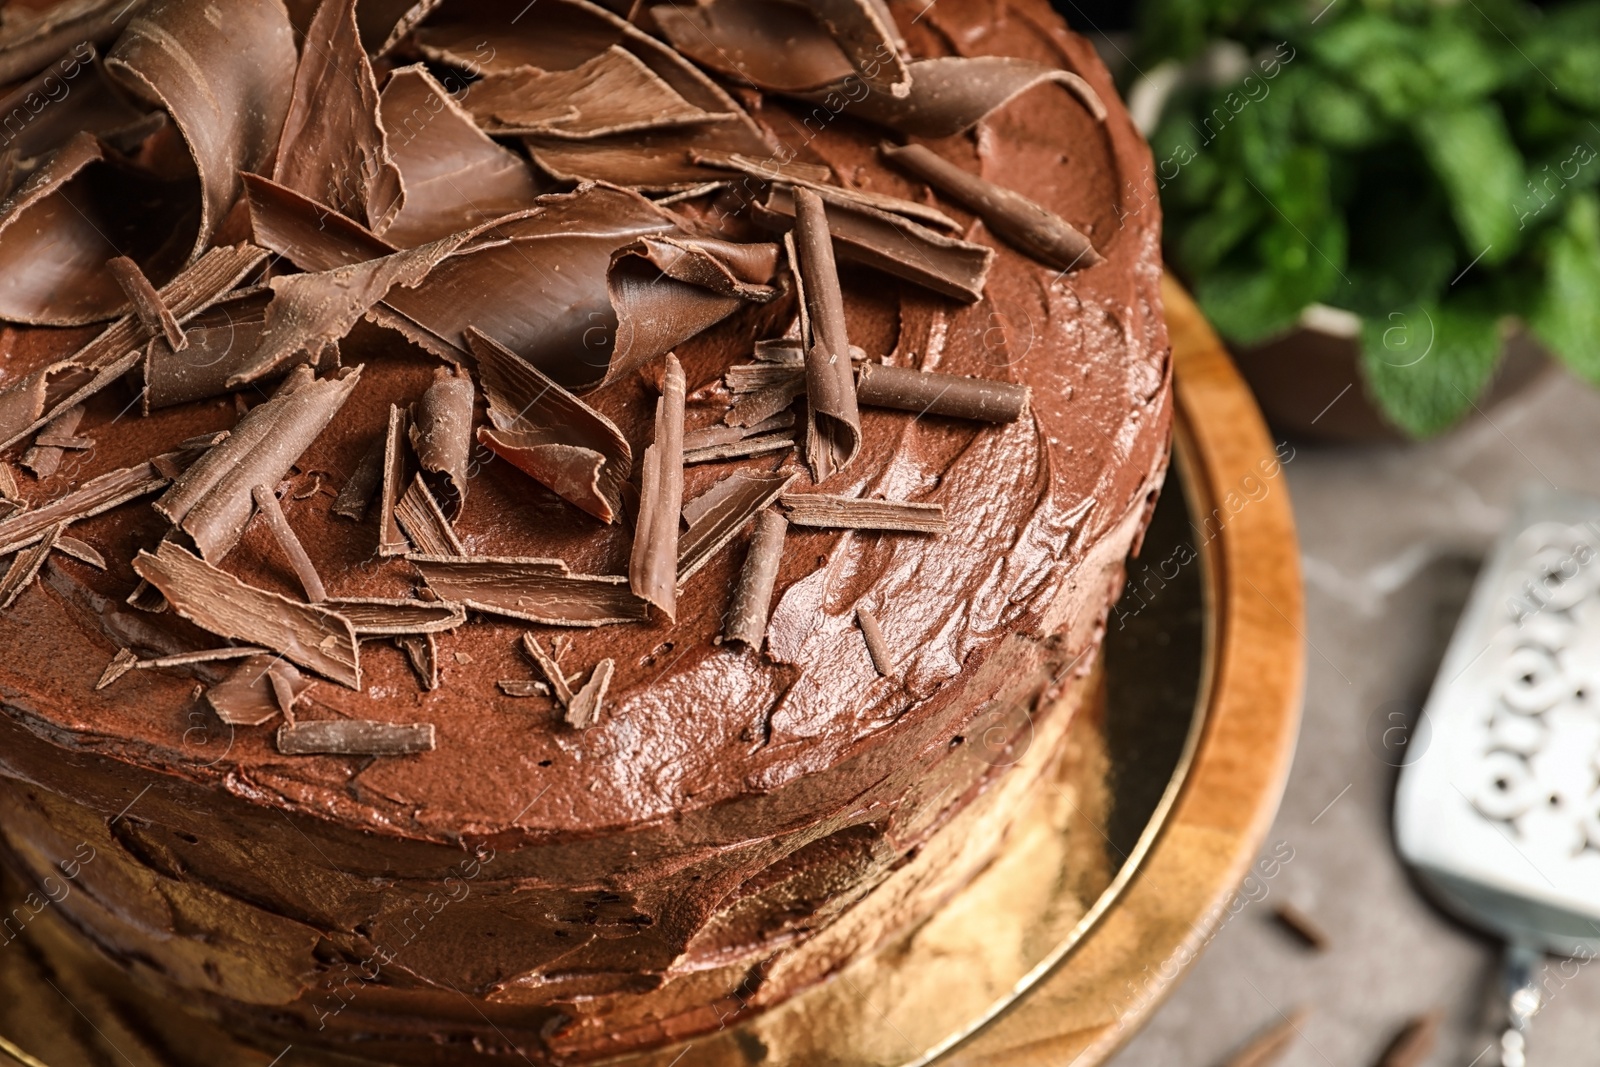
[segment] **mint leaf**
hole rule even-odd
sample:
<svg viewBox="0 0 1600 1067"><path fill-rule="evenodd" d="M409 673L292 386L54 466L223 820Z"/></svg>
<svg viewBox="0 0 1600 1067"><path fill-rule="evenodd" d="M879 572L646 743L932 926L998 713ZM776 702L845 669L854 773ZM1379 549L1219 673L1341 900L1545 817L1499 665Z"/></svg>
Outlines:
<svg viewBox="0 0 1600 1067"><path fill-rule="evenodd" d="M1429 437L1449 427L1470 410L1492 380L1503 347L1496 317L1463 296L1450 301L1364 320L1362 363L1370 396L1390 422L1414 437Z"/></svg>
<svg viewBox="0 0 1600 1067"><path fill-rule="evenodd" d="M1544 246L1547 279L1531 317L1531 324L1537 336L1573 370L1590 381L1600 383L1600 203L1594 193L1586 193L1570 201L1561 227L1551 232Z"/></svg>
<svg viewBox="0 0 1600 1067"><path fill-rule="evenodd" d="M1517 207L1526 192L1522 158L1511 138L1501 109L1491 101L1457 108L1432 110L1419 115L1412 124L1418 143L1448 195L1452 213L1469 256L1482 255L1483 264L1500 264L1517 250L1521 232Z"/></svg>

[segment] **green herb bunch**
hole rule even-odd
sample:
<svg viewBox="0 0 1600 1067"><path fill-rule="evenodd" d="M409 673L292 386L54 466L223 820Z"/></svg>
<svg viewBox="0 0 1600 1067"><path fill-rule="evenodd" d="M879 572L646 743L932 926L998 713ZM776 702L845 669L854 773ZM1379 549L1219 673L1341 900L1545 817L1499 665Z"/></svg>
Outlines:
<svg viewBox="0 0 1600 1067"><path fill-rule="evenodd" d="M1543 345L1586 379L1600 383L1600 2L1585 0L1541 8L1518 0L1351 0L1144 0L1136 61L1143 72L1217 53L1218 40L1246 59L1225 78L1191 79L1170 97L1151 140L1166 223L1166 253L1218 329L1236 343L1252 344L1293 328L1305 307L1318 302L1361 316L1363 364L1369 391L1391 422L1419 437L1440 431L1468 410L1493 377L1509 322L1522 320Z"/></svg>

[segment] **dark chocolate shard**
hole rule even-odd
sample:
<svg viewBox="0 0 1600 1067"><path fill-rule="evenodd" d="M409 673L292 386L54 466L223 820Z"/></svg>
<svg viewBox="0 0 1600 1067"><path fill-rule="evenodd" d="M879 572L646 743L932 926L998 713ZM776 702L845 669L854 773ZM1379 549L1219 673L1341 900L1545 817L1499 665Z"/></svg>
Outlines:
<svg viewBox="0 0 1600 1067"><path fill-rule="evenodd" d="M571 69L551 71L528 67L486 77L471 86L464 103L482 129L494 135L543 134L566 139L585 139L607 135L736 119L734 113L712 113L684 99L668 83L627 50L615 44Z"/></svg>
<svg viewBox="0 0 1600 1067"><path fill-rule="evenodd" d="M575 729L586 729L598 723L608 687L614 672L615 662L608 658L598 662L585 683L566 706L565 722Z"/></svg>
<svg viewBox="0 0 1600 1067"><path fill-rule="evenodd" d="M828 227L839 258L865 265L965 302L980 300L995 251L983 245L951 237L866 203L858 203L817 192L824 203ZM771 189L765 202L754 209L753 218L760 224L779 230L792 226L796 211L794 191L778 184Z"/></svg>
<svg viewBox="0 0 1600 1067"><path fill-rule="evenodd" d="M200 222L191 255L200 256L240 193L240 173L260 171L273 157L289 109L297 60L293 30L281 0L234 0L224 17L213 7L180 0L147 0L107 55L106 71L136 98L166 111L183 137L200 178Z"/></svg>
<svg viewBox="0 0 1600 1067"><path fill-rule="evenodd" d="M348 687L360 690L359 647L349 620L321 606L298 603L276 593L248 585L171 542L163 540L155 553L141 551L134 561L134 570L157 589L176 613L215 635L268 648L298 665Z"/></svg>
<svg viewBox="0 0 1600 1067"><path fill-rule="evenodd" d="M135 667L138 660L136 655L129 649L124 647L118 649L113 658L107 665L94 687L96 691L102 690L113 684Z"/></svg>
<svg viewBox="0 0 1600 1067"><path fill-rule="evenodd" d="M158 178L120 158L107 156L95 136L81 131L52 153L0 205L0 319L37 325L81 325L114 317L127 309L127 298L105 263L125 252L136 258L147 272L165 281L181 266L188 249L192 218L181 183Z"/></svg>
<svg viewBox="0 0 1600 1067"><path fill-rule="evenodd" d="M832 529L854 529L934 534L943 534L948 528L941 505L935 504L853 498L823 494L795 494L782 496L782 504L788 511L789 522L795 526Z"/></svg>
<svg viewBox="0 0 1600 1067"><path fill-rule="evenodd" d="M333 514L358 522L364 518L382 484L385 468L386 447L388 438L387 433L374 439L355 469L341 488L332 507Z"/></svg>
<svg viewBox="0 0 1600 1067"><path fill-rule="evenodd" d="M467 553L420 474L416 474L394 509L395 521L416 551L424 555L437 556L466 556Z"/></svg>
<svg viewBox="0 0 1600 1067"><path fill-rule="evenodd" d="M257 485L251 493L259 512L267 522L278 544L291 566L309 602L316 603L327 600L326 590L308 554L284 514L274 490L266 485Z"/></svg>
<svg viewBox="0 0 1600 1067"><path fill-rule="evenodd" d="M869 0L815 0L806 4L773 3L762 0L701 0L695 3L659 3L648 9L665 37L683 53L711 69L768 92L795 93L846 82L858 94L881 94L903 98L912 88L909 72L897 46L897 32L885 9Z"/></svg>
<svg viewBox="0 0 1600 1067"><path fill-rule="evenodd" d="M432 723L402 724L356 720L326 720L286 724L278 729L276 741L279 752L286 755L393 756L408 755L431 751L436 747L435 727Z"/></svg>
<svg viewBox="0 0 1600 1067"><path fill-rule="evenodd" d="M655 414L654 440L643 455L641 496L629 568L630 584L634 594L663 612L670 619L675 619L680 512L682 508L685 378L678 360L670 354L666 356L666 371Z"/></svg>
<svg viewBox="0 0 1600 1067"><path fill-rule="evenodd" d="M881 151L887 159L979 215L991 231L1035 259L1063 271L1090 268L1104 261L1085 235L1058 216L1017 193L969 173L920 144L900 146L883 145Z"/></svg>
<svg viewBox="0 0 1600 1067"><path fill-rule="evenodd" d="M0 449L6 448L47 425L123 376L139 362L139 352L130 352L120 360L99 369L75 359L48 365L20 379L12 386L0 392Z"/></svg>
<svg viewBox="0 0 1600 1067"><path fill-rule="evenodd" d="M491 426L478 429L478 438L502 458L602 522L615 522L622 511L621 493L632 468L632 449L616 425L505 347L473 330L468 340L478 361L480 382L488 403Z"/></svg>
<svg viewBox="0 0 1600 1067"><path fill-rule="evenodd" d="M318 200L382 233L401 211L404 195L400 170L390 157L384 128L379 119L379 95L374 72L358 36L356 0L322 0L303 40L300 60L294 78L292 99L282 131L272 178L276 182Z"/></svg>
<svg viewBox="0 0 1600 1067"><path fill-rule="evenodd" d="M91 545L77 538L63 534L57 538L55 549L62 554L86 564L100 571L107 571L107 563L103 555Z"/></svg>
<svg viewBox="0 0 1600 1067"><path fill-rule="evenodd" d="M707 165L725 167L765 183L804 187L816 192L826 203L868 207L952 231L960 231L961 224L936 207L921 202L861 189L843 187L833 182L831 171L795 161L784 162L777 159L756 159L734 153L696 152L696 158Z"/></svg>
<svg viewBox="0 0 1600 1067"><path fill-rule="evenodd" d="M103 44L115 38L140 5L128 0L66 0L60 3L30 7L9 4L0 15L0 84L9 84L42 69L79 43Z"/></svg>
<svg viewBox="0 0 1600 1067"><path fill-rule="evenodd" d="M21 459L21 466L40 480L48 479L56 473L64 456L64 449L84 449L92 446L92 440L73 436L84 415L84 407L80 404L67 409L43 427Z"/></svg>
<svg viewBox="0 0 1600 1067"><path fill-rule="evenodd" d="M801 299L801 338L806 352L806 391L809 423L805 437L805 455L815 481L820 483L852 462L861 445L860 419L855 394L842 297L824 204L814 192L804 188L794 190L796 212L794 229L786 238Z"/></svg>
<svg viewBox="0 0 1600 1067"><path fill-rule="evenodd" d="M313 683L282 657L259 653L250 656L233 669L224 680L206 690L206 699L223 723L238 726L260 726L280 715L291 716L294 703Z"/></svg>
<svg viewBox="0 0 1600 1067"><path fill-rule="evenodd" d="M323 604L349 620L357 637L380 636L403 636L442 632L454 629L466 622L466 610L461 605L443 601L397 598L341 598L328 598Z"/></svg>
<svg viewBox="0 0 1600 1067"><path fill-rule="evenodd" d="M169 484L149 462L109 472L91 479L78 488L38 507L13 514L0 522L0 557L37 542L58 524L70 524L102 513L129 501L157 492Z"/></svg>
<svg viewBox="0 0 1600 1067"><path fill-rule="evenodd" d="M1031 391L1027 385L980 378L966 377L869 363L860 367L857 386L858 401L864 405L994 423L1008 423L1020 418L1029 411Z"/></svg>
<svg viewBox="0 0 1600 1067"><path fill-rule="evenodd" d="M432 633L404 634L393 637L392 641L404 652L423 689L428 692L438 689L440 684L438 647L436 636Z"/></svg>
<svg viewBox="0 0 1600 1067"><path fill-rule="evenodd" d="M129 302L144 331L153 336L162 336L173 351L182 351L187 342L182 328L155 288L136 263L126 256L117 256L107 262L106 267L126 294Z"/></svg>
<svg viewBox="0 0 1600 1067"><path fill-rule="evenodd" d="M274 277L269 283L274 295L265 310L260 345L250 360L233 372L226 384L231 389L273 374L296 361L319 363L324 349L337 343L367 312L397 286L415 290L442 259L454 252L469 235L462 233L375 259L322 271Z"/></svg>
<svg viewBox="0 0 1600 1067"><path fill-rule="evenodd" d="M415 555L408 557L430 589L444 599L487 614L556 626L586 627L648 620L648 605L633 594L625 577L572 574L561 560L528 558L456 557L428 557Z"/></svg>
<svg viewBox="0 0 1600 1067"><path fill-rule="evenodd" d="M764 475L745 471L736 471L684 506L684 515L688 528L680 539L677 582L680 586L714 557L751 520L780 497L797 476L781 474Z"/></svg>
<svg viewBox="0 0 1600 1067"><path fill-rule="evenodd" d="M563 707L570 707L573 697L573 693L569 681L553 655L545 649L533 633L524 633L522 644L525 652L545 677L554 696Z"/></svg>
<svg viewBox="0 0 1600 1067"><path fill-rule="evenodd" d="M8 609L34 581L66 525L59 523L47 530L39 541L32 546L17 553L4 574L0 579L0 611Z"/></svg>
<svg viewBox="0 0 1600 1067"><path fill-rule="evenodd" d="M380 112L393 160L404 180L405 204L386 228L373 227L389 241L403 248L453 234L531 206L541 190L527 162L481 133L470 116L424 67L416 64L394 71L383 89ZM307 190L313 200L322 199ZM479 91L473 87L469 99Z"/></svg>
<svg viewBox="0 0 1600 1067"><path fill-rule="evenodd" d="M185 330L186 347L178 352L163 338L154 338L145 349L144 380L144 412L229 393L229 382L256 360L266 323L266 311L274 296L274 290L262 285L231 294L190 319ZM294 364L285 362L279 369L287 372Z"/></svg>
<svg viewBox="0 0 1600 1067"><path fill-rule="evenodd" d="M857 620L867 646L870 657L878 674L887 678L897 677L893 655L882 632L879 621L873 613L863 608L857 608Z"/></svg>
<svg viewBox="0 0 1600 1067"><path fill-rule="evenodd" d="M506 696L514 698L547 697L551 695L550 687L545 683L534 680L501 680L496 683L497 688Z"/></svg>
<svg viewBox="0 0 1600 1067"><path fill-rule="evenodd" d="M911 136L941 138L961 134L1026 90L1048 82L1056 82L1078 99L1096 120L1103 122L1108 111L1095 90L1078 74L1023 59L999 56L937 57L910 62L911 93L899 98L889 94L852 92L850 86L838 83L820 90L799 95L811 101L842 100L845 112Z"/></svg>
<svg viewBox="0 0 1600 1067"><path fill-rule="evenodd" d="M779 511L768 509L760 512L728 613L724 636L727 641L740 643L758 651L762 645L771 609L771 601L779 571L788 522Z"/></svg>
<svg viewBox="0 0 1600 1067"><path fill-rule="evenodd" d="M459 518L467 493L467 476L473 439L474 388L471 378L444 368L438 368L432 385L425 392L417 408L410 434L411 443L425 481L446 517L452 521Z"/></svg>
<svg viewBox="0 0 1600 1067"><path fill-rule="evenodd" d="M250 410L235 427L229 437L190 466L156 504L157 510L189 538L205 560L221 560L237 543L254 510L253 490L259 485L276 486L339 411L360 379L359 366L341 378L313 380L308 373L290 376L270 400Z"/></svg>
<svg viewBox="0 0 1600 1067"><path fill-rule="evenodd" d="M396 520L396 509L404 489L407 466L406 449L407 414L396 405L391 405L384 444L378 502L378 554L386 557L403 555L410 550L410 546Z"/></svg>

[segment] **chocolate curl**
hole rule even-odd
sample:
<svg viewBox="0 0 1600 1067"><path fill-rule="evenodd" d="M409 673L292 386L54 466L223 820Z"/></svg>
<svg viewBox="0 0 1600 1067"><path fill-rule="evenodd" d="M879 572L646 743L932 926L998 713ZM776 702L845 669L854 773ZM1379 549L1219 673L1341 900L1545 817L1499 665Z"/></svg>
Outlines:
<svg viewBox="0 0 1600 1067"><path fill-rule="evenodd" d="M861 437L842 298L823 201L809 189L795 189L796 216L789 246L801 297L801 331L806 353L806 389L809 423L805 446L806 459L818 484L849 465L859 450Z"/></svg>
<svg viewBox="0 0 1600 1067"><path fill-rule="evenodd" d="M47 530L41 539L30 548L17 554L0 580L0 612L9 608L33 582L64 529L66 524L58 523Z"/></svg>
<svg viewBox="0 0 1600 1067"><path fill-rule="evenodd" d="M655 417L655 440L644 453L641 498L629 569L630 585L634 594L662 611L671 620L675 620L680 513L682 505L685 378L678 360L670 353L666 358L666 371Z"/></svg>
<svg viewBox="0 0 1600 1067"><path fill-rule="evenodd" d="M0 557L35 543L59 523L70 524L97 515L135 499L152 494L169 485L152 463L145 462L103 474L87 481L77 489L36 508L15 513L0 521Z"/></svg>
<svg viewBox="0 0 1600 1067"><path fill-rule="evenodd" d="M139 362L139 354L133 351L109 366L97 369L74 359L51 364L23 377L14 385L0 392L0 449L7 448L46 426L123 376Z"/></svg>
<svg viewBox="0 0 1600 1067"><path fill-rule="evenodd" d="M360 380L359 366L341 379L309 380L309 374L291 377L271 399L246 413L226 440L210 450L178 478L156 505L157 510L189 538L205 560L219 560L235 547L253 511L252 490L259 485L275 486L336 415Z"/></svg>
<svg viewBox="0 0 1600 1067"><path fill-rule="evenodd" d="M466 609L460 605L442 601L396 598L341 598L327 598L325 605L348 619L358 637L375 636L405 636L437 633L454 629L466 623Z"/></svg>
<svg viewBox="0 0 1600 1067"><path fill-rule="evenodd" d="M843 99L846 113L914 137L943 138L963 133L1022 93L1045 82L1057 82L1084 105L1096 122L1104 122L1108 113L1103 101L1086 80L1076 73L1017 58L997 56L976 57L941 57L912 61L909 65L911 92L903 98L881 93L860 93L847 84L837 83L819 90L797 94L812 102Z"/></svg>
<svg viewBox="0 0 1600 1067"><path fill-rule="evenodd" d="M396 519L396 509L400 499L406 470L406 413L396 405L391 404L384 444L379 501L379 528L377 549L380 556L387 557L405 555L411 548Z"/></svg>
<svg viewBox="0 0 1600 1067"><path fill-rule="evenodd" d="M474 387L470 378L439 367L435 372L435 379L420 401L410 433L411 444L420 464L422 475L449 521L459 519L467 492L467 475L473 438Z"/></svg>
<svg viewBox="0 0 1600 1067"><path fill-rule="evenodd" d="M958 300L972 302L981 299L995 252L991 248L942 234L871 205L814 190L823 201L834 248L841 258L868 266ZM764 204L754 206L751 217L759 224L772 229L788 229L796 213L794 192L786 186L773 186Z"/></svg>
<svg viewBox="0 0 1600 1067"><path fill-rule="evenodd" d="M279 752L286 755L392 756L415 754L434 750L437 744L434 724L401 724L356 720L333 720L287 724L279 728L276 739Z"/></svg>
<svg viewBox="0 0 1600 1067"><path fill-rule="evenodd" d="M688 527L680 540L677 581L680 587L730 542L737 532L781 496L798 475L773 474L766 475L743 471L736 471L684 506L683 515Z"/></svg>
<svg viewBox="0 0 1600 1067"><path fill-rule="evenodd" d="M186 347L187 342L182 328L153 285L134 261L123 255L107 261L106 267L124 291L143 329L149 334L163 337L173 351L180 351Z"/></svg>
<svg viewBox="0 0 1600 1067"><path fill-rule="evenodd" d="M9 84L40 70L81 42L103 44L115 38L140 5L124 0L67 0L59 3L31 8L8 6L0 23L0 84Z"/></svg>
<svg viewBox="0 0 1600 1067"><path fill-rule="evenodd" d="M214 635L268 648L299 665L355 690L361 690L358 643L348 620L322 607L299 603L276 593L251 586L222 571L170 541L163 541L154 554L142 550L134 561L134 571L158 590L176 613Z"/></svg>
<svg viewBox="0 0 1600 1067"><path fill-rule="evenodd" d="M587 682L572 698L566 709L565 722L574 729L587 729L598 721L615 665L612 659L606 658L596 664Z"/></svg>
<svg viewBox="0 0 1600 1067"><path fill-rule="evenodd" d="M1064 220L1025 197L965 171L919 144L896 146L884 144L880 150L887 159L978 214L994 233L1030 256L1063 271L1092 267L1104 261L1087 237Z"/></svg>
<svg viewBox="0 0 1600 1067"><path fill-rule="evenodd" d="M264 516L280 548L287 558L309 601L315 603L326 600L326 590L313 564L299 539L290 526L273 489L264 485L253 488L252 495L260 513Z"/></svg>
<svg viewBox="0 0 1600 1067"><path fill-rule="evenodd" d="M754 650L761 649L771 609L771 601L779 571L788 523L781 513L768 509L758 515L755 529L733 597L724 634L726 641L740 643Z"/></svg>
<svg viewBox="0 0 1600 1067"><path fill-rule="evenodd" d="M406 66L391 72L380 101L381 126L387 130L389 152L404 182L404 204L386 228L372 227L394 245L409 247L465 230L534 205L540 191L534 172L523 158L494 142L477 128L471 117L422 65ZM479 90L475 85L467 99L475 98ZM307 191L312 200L321 199L312 191Z"/></svg>
<svg viewBox="0 0 1600 1067"><path fill-rule="evenodd" d="M1017 420L1029 411L1031 391L1027 385L867 363L860 368L857 384L857 398L863 405L994 423L1009 423Z"/></svg>
<svg viewBox="0 0 1600 1067"><path fill-rule="evenodd" d="M487 76L473 85L464 102L482 130L497 136L546 134L563 139L584 139L622 133L732 120L737 117L731 112L709 112L683 98L673 87L627 50L615 44L572 69L550 71L529 67Z"/></svg>
<svg viewBox="0 0 1600 1067"><path fill-rule="evenodd" d="M433 557L414 555L408 557L429 587L442 598L488 614L554 626L586 627L648 620L648 605L629 590L627 578L572 574L563 561L531 558Z"/></svg>
<svg viewBox="0 0 1600 1067"><path fill-rule="evenodd" d="M400 170L390 158L385 130L379 119L379 95L373 70L358 36L356 0L322 0L306 33L272 176L274 181L320 201L382 233L401 210L405 195Z"/></svg>
<svg viewBox="0 0 1600 1067"><path fill-rule="evenodd" d="M387 439L387 433L374 439L335 499L332 509L334 514L358 522L364 518L379 490L384 476Z"/></svg>
<svg viewBox="0 0 1600 1067"><path fill-rule="evenodd" d="M231 392L228 382L255 360L265 326L265 312L274 295L268 286L258 286L232 294L190 319L185 332L186 347L180 354L163 338L157 337L147 344L144 356L144 413Z"/></svg>
<svg viewBox="0 0 1600 1067"><path fill-rule="evenodd" d="M941 505L844 497L824 494L795 494L782 496L782 503L789 512L789 522L796 526L832 529L855 529L930 534L943 534L948 528Z"/></svg>
<svg viewBox="0 0 1600 1067"><path fill-rule="evenodd" d="M291 664L281 657L257 653L246 658L223 680L206 690L206 699L223 723L238 726L260 726L279 715L292 716L294 702L313 684Z"/></svg>
<svg viewBox="0 0 1600 1067"><path fill-rule="evenodd" d="M200 221L191 257L201 255L240 193L240 173L259 171L272 159L290 107L297 60L294 33L281 0L233 0L224 16L210 5L182 0L147 0L107 56L106 72L137 98L165 110L183 137L200 178Z"/></svg>
<svg viewBox="0 0 1600 1067"><path fill-rule="evenodd" d="M421 476L417 474L394 509L394 519L415 550L424 555L441 556L466 556L467 552L455 534Z"/></svg>
<svg viewBox="0 0 1600 1067"><path fill-rule="evenodd" d="M756 159L736 153L697 151L694 157L704 164L733 170L762 182L809 188L830 204L837 203L866 206L952 231L960 231L962 225L936 207L920 202L863 189L847 188L834 184L832 170L793 160Z"/></svg>
<svg viewBox="0 0 1600 1067"><path fill-rule="evenodd" d="M479 363L479 372L493 427L480 427L477 438L500 456L574 505L606 523L616 521L622 510L621 491L632 469L632 450L615 424L498 343L472 330L467 339Z"/></svg>
<svg viewBox="0 0 1600 1067"><path fill-rule="evenodd" d="M883 635L879 622L874 614L867 610L858 608L857 619L874 666L879 675L890 679L896 676L892 654Z"/></svg>

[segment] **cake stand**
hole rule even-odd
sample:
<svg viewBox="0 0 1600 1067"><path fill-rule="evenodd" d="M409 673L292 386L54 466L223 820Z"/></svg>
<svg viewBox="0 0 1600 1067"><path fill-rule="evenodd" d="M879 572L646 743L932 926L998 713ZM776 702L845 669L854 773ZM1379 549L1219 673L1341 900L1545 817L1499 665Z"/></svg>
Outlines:
<svg viewBox="0 0 1600 1067"><path fill-rule="evenodd" d="M764 1013L684 1044L609 1061L619 1067L738 1067L827 1064L837 1067L1049 1067L1103 1064L1138 1029L1225 919L1233 893L1257 860L1284 785L1298 725L1303 668L1298 552L1280 453L1221 344L1184 291L1169 278L1163 292L1173 351L1177 416L1171 474L1139 559L1129 567L1133 586L1111 616L1094 698L1075 721L1057 766L992 863L930 919L824 983ZM224 1063L241 1067L331 1067L356 1061L295 1048L263 1051L239 1046L212 1025L145 998L46 908L16 937L0 943L0 1067L76 1067L81 1064L169 1067ZM23 890L9 878L0 883L0 916L10 915Z"/></svg>

